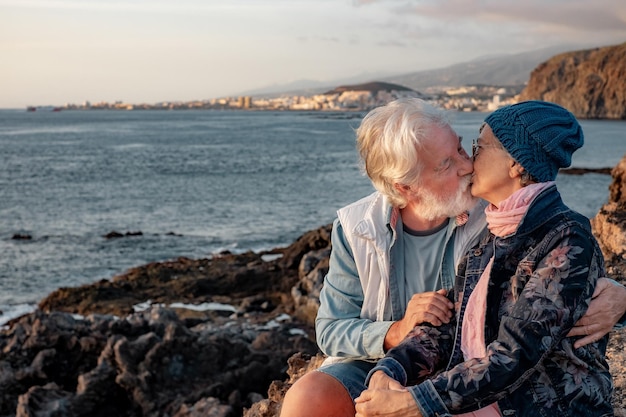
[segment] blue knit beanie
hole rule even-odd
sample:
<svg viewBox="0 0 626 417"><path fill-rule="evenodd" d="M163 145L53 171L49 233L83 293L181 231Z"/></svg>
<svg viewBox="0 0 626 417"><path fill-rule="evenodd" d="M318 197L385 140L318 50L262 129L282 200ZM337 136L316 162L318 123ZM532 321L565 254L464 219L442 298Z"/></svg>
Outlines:
<svg viewBox="0 0 626 417"><path fill-rule="evenodd" d="M559 169L570 166L572 153L584 144L584 138L582 129L575 117L567 110L553 103L541 101L526 101L498 109L484 120L490 126L495 136L514 159L539 182L545 182L555 180Z"/></svg>

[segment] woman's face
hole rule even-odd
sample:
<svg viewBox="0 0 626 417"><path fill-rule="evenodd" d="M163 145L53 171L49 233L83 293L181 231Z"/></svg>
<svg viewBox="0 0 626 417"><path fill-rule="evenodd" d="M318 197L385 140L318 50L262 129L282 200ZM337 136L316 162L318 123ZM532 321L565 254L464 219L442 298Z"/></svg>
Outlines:
<svg viewBox="0 0 626 417"><path fill-rule="evenodd" d="M474 169L472 177L471 188L471 192L473 196L482 198L497 206L514 192L521 188L519 177L515 175L515 168L520 166L515 164L513 159L502 146L498 140L494 135L489 125L484 125L480 134L473 147L473 165Z"/></svg>

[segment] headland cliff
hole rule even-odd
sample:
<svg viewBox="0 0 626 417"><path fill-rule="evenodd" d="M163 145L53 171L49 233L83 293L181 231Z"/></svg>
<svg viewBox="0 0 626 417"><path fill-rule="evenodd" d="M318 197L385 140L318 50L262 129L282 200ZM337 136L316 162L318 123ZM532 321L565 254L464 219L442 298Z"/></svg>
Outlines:
<svg viewBox="0 0 626 417"><path fill-rule="evenodd" d="M557 103L571 111L577 118L592 119L626 119L626 61L626 43L623 44L559 54L544 62L532 71L526 88L521 92L519 100L543 100Z"/></svg>

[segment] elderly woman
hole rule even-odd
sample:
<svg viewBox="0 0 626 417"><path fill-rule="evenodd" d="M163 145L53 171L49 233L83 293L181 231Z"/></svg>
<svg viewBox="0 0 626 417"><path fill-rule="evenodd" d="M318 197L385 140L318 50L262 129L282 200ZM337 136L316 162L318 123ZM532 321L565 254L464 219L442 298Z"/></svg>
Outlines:
<svg viewBox="0 0 626 417"><path fill-rule="evenodd" d="M580 348L573 347L577 337L568 337L568 333L587 309L598 278L605 275L602 255L586 218L564 205L554 182L559 168L570 166L572 152L583 145L583 131L573 115L558 105L539 101L529 101L502 108L488 116L473 147L474 171L471 188L472 194L489 202L486 212L490 234L470 251L460 266L454 293L457 304L456 323L439 327L418 326L368 374L369 388L356 401L357 416L385 415L390 416L418 415L431 416L462 414L481 416L603 416L614 415L611 404L612 382L604 355L608 336Z"/></svg>

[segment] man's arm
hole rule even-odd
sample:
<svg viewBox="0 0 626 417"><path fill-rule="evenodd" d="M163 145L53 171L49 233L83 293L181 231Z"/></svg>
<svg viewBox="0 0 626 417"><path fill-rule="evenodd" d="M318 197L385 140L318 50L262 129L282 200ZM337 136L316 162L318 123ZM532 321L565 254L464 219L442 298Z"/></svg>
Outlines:
<svg viewBox="0 0 626 417"><path fill-rule="evenodd" d="M574 347L579 348L587 344L597 341L609 332L615 327L620 328L626 326L626 287L613 280L606 278L601 278L598 281L589 307L585 315L579 320L568 334L568 336L585 336L575 342Z"/></svg>
<svg viewBox="0 0 626 417"><path fill-rule="evenodd" d="M364 295L351 248L347 242L341 223L336 219L333 225L331 239L332 247L329 264L329 270L320 293L320 305L316 320L316 336L319 347L327 355L332 356L362 358L379 358L384 356L383 344L385 336L393 321L377 322L361 318L361 310L363 303Z"/></svg>
<svg viewBox="0 0 626 417"><path fill-rule="evenodd" d="M320 293L320 305L316 320L316 336L319 347L326 355L343 357L364 358L382 358L387 350L399 344L411 329L417 325L426 322L437 325L450 322L453 305L446 297L444 291L415 294L409 302L404 317L398 321L375 321L361 318L364 295L352 251L345 236L342 226L339 221L335 220L331 237L332 247L329 264L329 270Z"/></svg>

